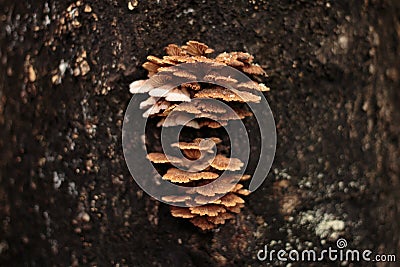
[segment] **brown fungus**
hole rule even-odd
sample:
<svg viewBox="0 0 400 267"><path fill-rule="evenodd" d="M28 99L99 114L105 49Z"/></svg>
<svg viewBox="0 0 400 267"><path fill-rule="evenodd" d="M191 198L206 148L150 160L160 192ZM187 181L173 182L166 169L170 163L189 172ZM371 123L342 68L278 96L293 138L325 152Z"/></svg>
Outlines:
<svg viewBox="0 0 400 267"><path fill-rule="evenodd" d="M219 177L220 176L216 173L210 172L189 172L185 171L175 168L170 168L167 172L163 177L164 180L168 180L172 182L179 183L187 183L192 181L203 180L201 179L208 180L213 180Z"/></svg>
<svg viewBox="0 0 400 267"><path fill-rule="evenodd" d="M147 157L161 174L163 180L185 187L184 191L175 195L162 196L162 200L174 204L186 204L191 207L183 207L171 206L171 214L175 217L189 219L192 224L205 231L210 230L232 218L244 207L244 199L240 196L246 196L250 194L250 190L244 189L243 182L247 181L252 176L234 173L243 169L245 164L239 159L228 157L230 148L226 144L226 136L209 137L209 130L216 131L234 121L254 115L247 110L246 103L260 103L261 97L256 93L269 91L269 87L256 81L255 77L260 75L266 76L265 70L257 64L253 63L254 57L248 53L242 52L225 52L214 57L210 56L214 51L205 44L197 41L189 41L184 45L169 44L165 49L166 55L158 56L150 55L142 66L148 71L148 77L158 74L149 80L139 80L130 84L130 93L135 94L147 94L148 98L140 102L140 109L146 110L143 115L154 121L157 127L170 127L179 126L191 127L191 132L182 141L170 144L170 146L181 151L187 160L174 156L167 156L156 146L150 150L158 152L148 153ZM242 82L236 77L226 76L222 70L228 66L250 76L251 81ZM211 70L195 69L190 71L177 68L181 63L208 63ZM206 169L197 167L194 162L192 166L186 166L205 154L209 155L216 152L215 157L208 161L209 165ZM172 89L170 84L175 79L183 82ZM203 82L195 82L198 78L199 73L203 74ZM229 89L220 86L215 84L225 84ZM179 169L180 165L189 169L183 170ZM155 128L151 131L159 131L159 128ZM206 137L211 140L205 141Z"/></svg>

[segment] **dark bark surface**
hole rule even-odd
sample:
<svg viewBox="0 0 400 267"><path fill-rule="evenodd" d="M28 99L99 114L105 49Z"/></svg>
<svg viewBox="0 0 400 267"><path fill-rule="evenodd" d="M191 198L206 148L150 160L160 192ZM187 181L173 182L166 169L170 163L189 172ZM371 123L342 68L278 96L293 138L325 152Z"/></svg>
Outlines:
<svg viewBox="0 0 400 267"><path fill-rule="evenodd" d="M263 264L256 257L257 251L267 245L272 249L305 249L335 247L338 237L346 238L350 248L400 256L400 215L399 206L400 184L400 112L399 71L400 5L395 1L190 1L185 2L165 1L132 1L133 10L128 9L128 0L82 1L80 6L70 1L18 1L0 0L0 128L0 266L66 266L70 265L123 266L257 266ZM182 44L192 39L204 42L217 51L248 51L265 68L269 76L265 81L272 90L266 94L276 121L278 138L277 152L271 172L261 188L248 197L245 209L236 219L209 233L202 233L188 222L171 217L167 206L153 200L139 189L131 177L124 161L121 145L121 128L125 109L131 97L127 88L131 81L145 77L145 71L140 67L149 53L161 56L163 47L170 43ZM349 263L358 266L397 266L392 263ZM324 262L325 266L339 266L338 262ZM273 265L284 266L284 262L274 261ZM304 266L303 262L292 266Z"/></svg>

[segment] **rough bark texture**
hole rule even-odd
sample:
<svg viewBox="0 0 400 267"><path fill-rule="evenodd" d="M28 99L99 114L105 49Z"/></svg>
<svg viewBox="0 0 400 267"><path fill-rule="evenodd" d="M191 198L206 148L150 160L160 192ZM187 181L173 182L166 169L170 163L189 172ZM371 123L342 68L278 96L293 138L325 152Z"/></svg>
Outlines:
<svg viewBox="0 0 400 267"><path fill-rule="evenodd" d="M399 206L400 184L400 114L399 71L400 7L397 1L181 1L133 1L129 9L127 0L81 1L81 6L68 8L72 1L18 1L0 0L0 7L0 125L0 266L65 266L70 265L125 266L233 266L264 265L256 257L257 251L267 245L272 249L298 249L334 247L338 237L344 237L351 248L370 249L377 253L400 255L400 215ZM239 50L250 52L267 71L269 77L266 81L273 90L266 94L276 120L278 139L277 153L271 173L261 188L248 197L245 209L236 219L212 232L204 234L189 223L170 216L168 207L153 200L141 191L131 178L123 158L121 144L121 126L125 109L131 97L128 91L128 82L145 77L145 71L140 67L148 54L159 54L168 43L183 43L191 39L205 42L218 52ZM389 264L363 263L360 265L395 266ZM338 262L324 262L326 266L338 266ZM274 261L272 265L283 266L284 262ZM304 266L303 262L292 266Z"/></svg>

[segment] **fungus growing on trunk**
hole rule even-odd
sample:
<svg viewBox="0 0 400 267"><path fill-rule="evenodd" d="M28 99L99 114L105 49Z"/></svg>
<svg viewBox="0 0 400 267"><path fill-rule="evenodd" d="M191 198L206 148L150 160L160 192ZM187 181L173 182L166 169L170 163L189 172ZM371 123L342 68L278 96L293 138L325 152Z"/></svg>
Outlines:
<svg viewBox="0 0 400 267"><path fill-rule="evenodd" d="M149 81L145 80L136 81L130 84L130 92L134 94L147 94L148 98L140 103L140 108L146 110L142 116L155 121L156 127L150 131L157 131L162 127L183 126L190 131L181 132L184 140L167 145L180 151L183 159L176 155L168 155L158 149L150 148L152 152L147 154L147 158L155 165L163 180L188 188L180 194L163 196L162 200L172 203L188 204L185 206L171 206L171 216L189 219L196 226L204 230L210 230L232 218L244 207L245 200L241 197L249 195L250 191L243 188L243 182L247 180L252 176L237 173L245 168L245 164L238 158L231 158L229 153L230 147L226 142L226 137L221 129L233 121L239 121L254 114L247 109L246 103L259 103L261 98L257 93L269 91L268 87L261 83L256 82L256 76L265 74L264 70L258 65L253 62L254 57L247 53L241 52L222 53L215 57L209 56L215 51L204 44L196 41L190 41L182 46L171 44L165 48L166 55L162 57L149 56L143 66L148 71ZM185 63L206 63L216 69L208 72L200 68L195 73L173 67ZM224 75L223 67L232 67L249 76L252 80L240 83L235 77ZM169 88L168 83L175 78L183 80L179 85ZM219 82L234 86L235 90L218 85ZM202 165L197 162L202 159L207 163L207 167L202 169ZM196 80L200 72L204 72L203 81ZM207 135L211 132L222 136ZM207 187L202 185L212 185Z"/></svg>

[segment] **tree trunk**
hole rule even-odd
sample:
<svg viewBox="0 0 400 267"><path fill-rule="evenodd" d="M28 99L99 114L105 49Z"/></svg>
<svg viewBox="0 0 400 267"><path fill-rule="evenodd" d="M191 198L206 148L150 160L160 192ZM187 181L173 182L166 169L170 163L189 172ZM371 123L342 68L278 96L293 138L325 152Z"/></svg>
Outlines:
<svg viewBox="0 0 400 267"><path fill-rule="evenodd" d="M396 1L209 1L117 1L18 1L0 0L0 22L0 125L0 266L76 266L81 265L114 266L258 266L267 263L257 259L257 252L267 246L269 250L312 249L337 248L336 240L344 237L350 249L371 250L375 254L400 254L400 213L399 208L400 182L400 94L399 90L400 6ZM216 231L203 233L187 222L170 216L168 207L153 200L140 190L131 177L124 161L121 143L121 130L124 113L130 99L129 82L146 77L142 65L148 54L161 55L163 47L170 43L184 44L187 40L196 40L206 43L217 52L230 51L248 51L266 70L269 76L264 82L272 89L266 95L276 120L278 143L273 167L263 186L246 198L246 205L242 213ZM270 263L276 267L288 264L275 258ZM324 260L325 266L338 266L338 261ZM353 266L372 266L364 261L359 263L348 261ZM397 266L389 261L375 266ZM304 262L293 262L293 266L304 266Z"/></svg>

